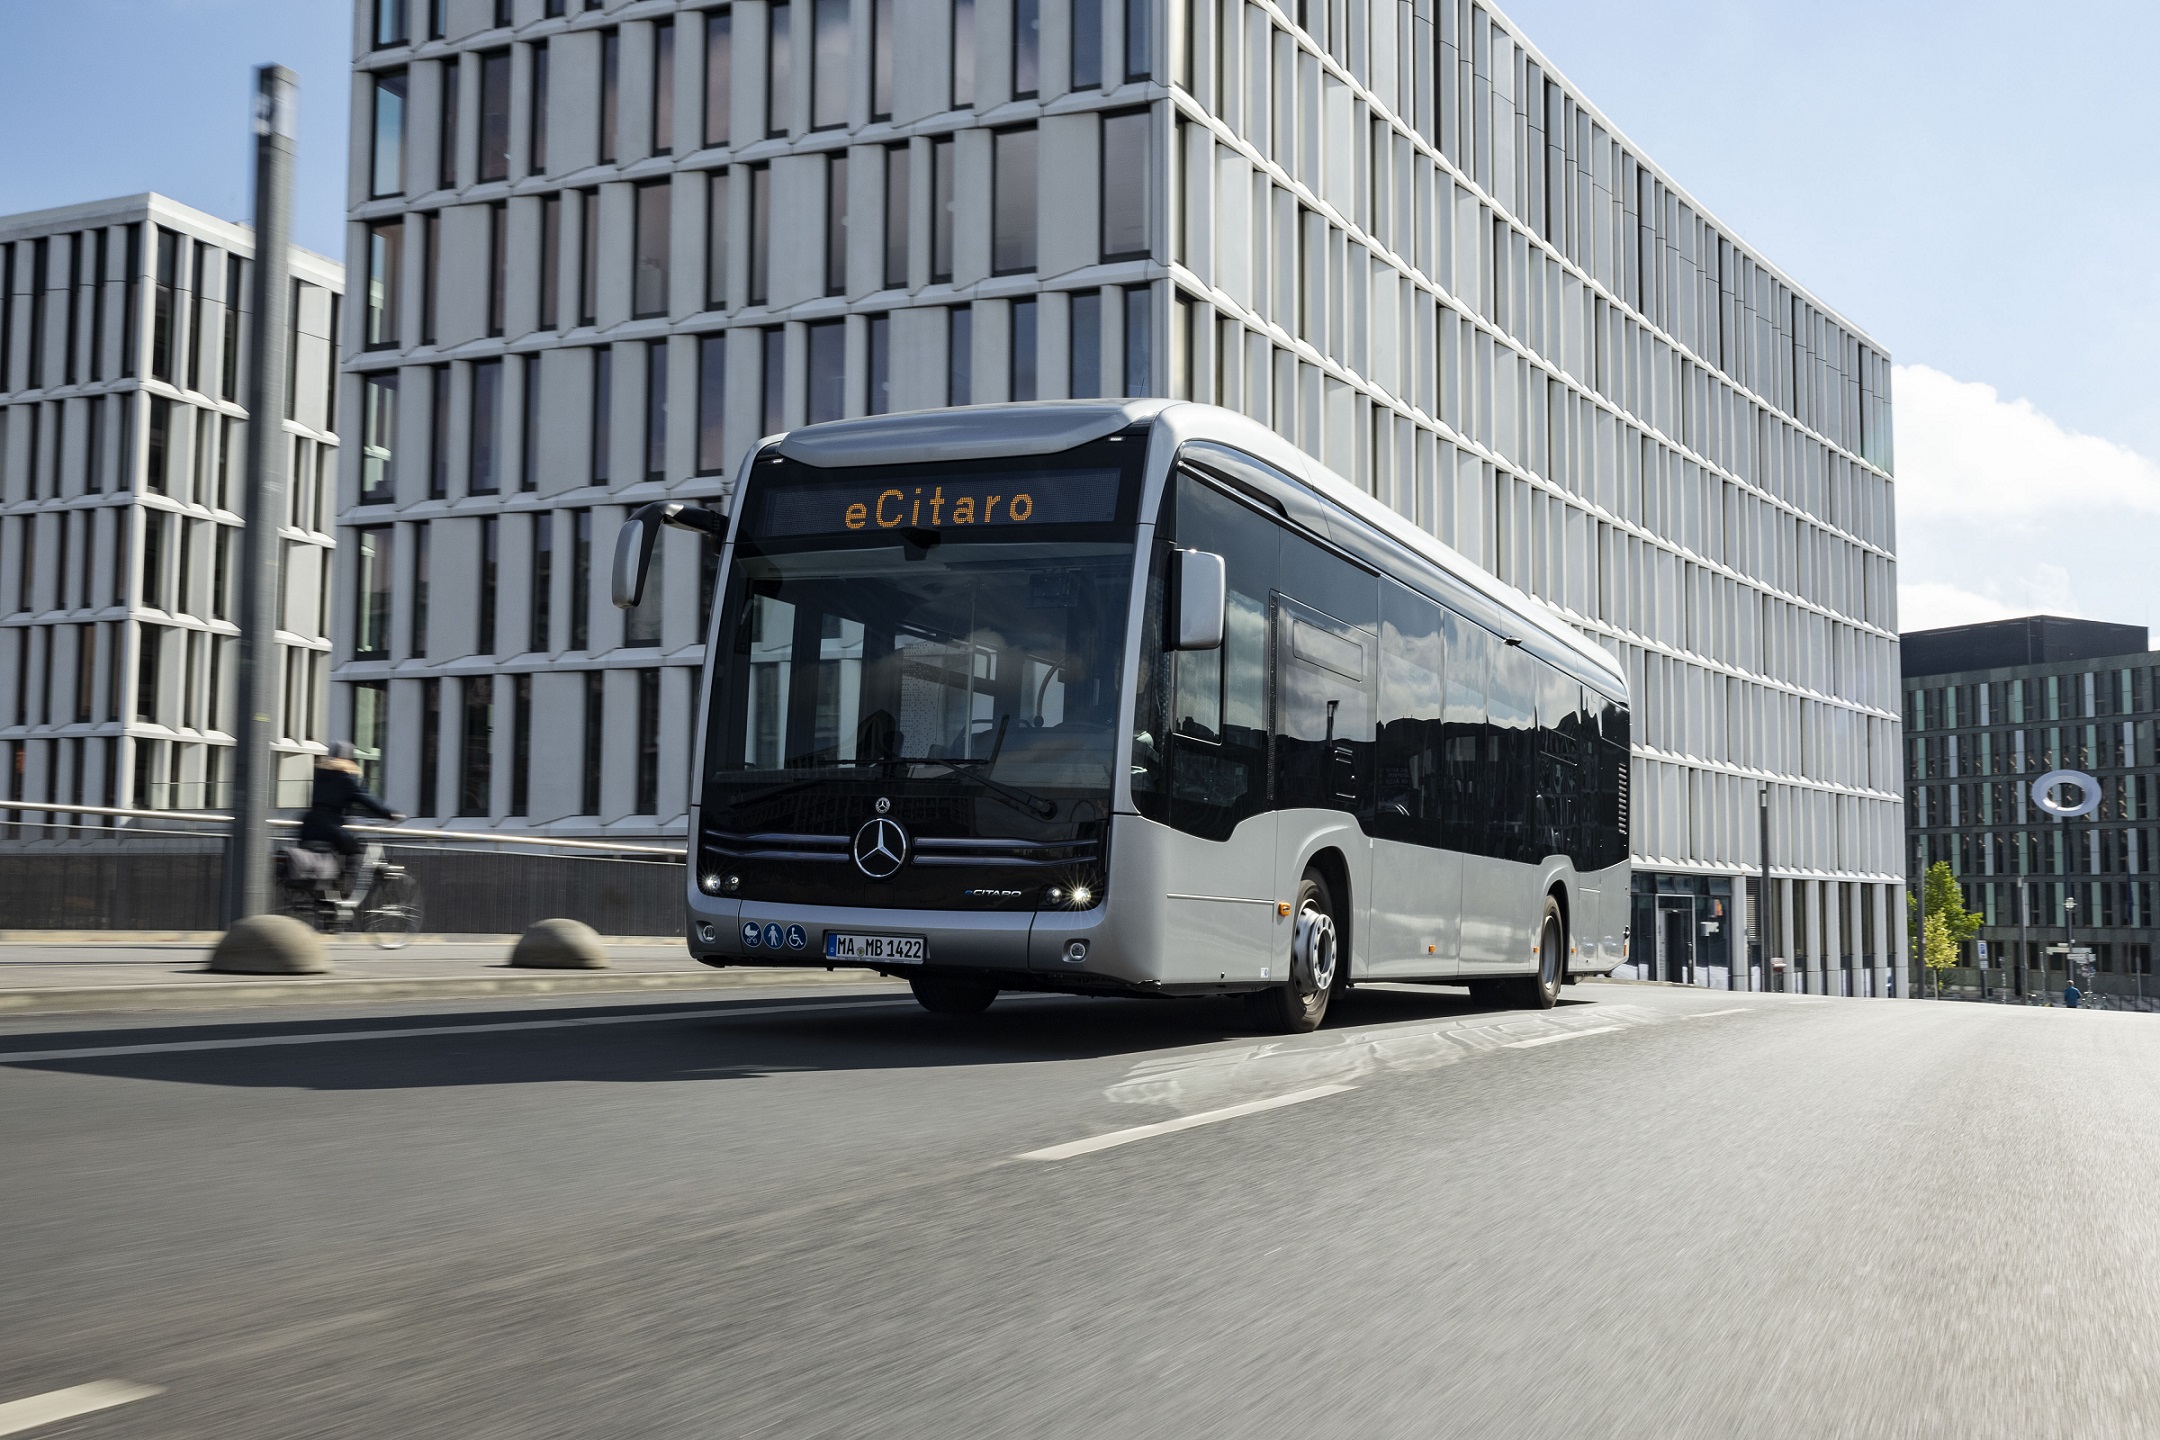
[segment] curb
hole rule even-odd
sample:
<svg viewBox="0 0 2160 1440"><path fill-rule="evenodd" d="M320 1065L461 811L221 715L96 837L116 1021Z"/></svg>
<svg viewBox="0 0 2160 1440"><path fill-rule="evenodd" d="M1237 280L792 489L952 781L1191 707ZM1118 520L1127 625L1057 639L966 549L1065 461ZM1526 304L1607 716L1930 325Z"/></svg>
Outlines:
<svg viewBox="0 0 2160 1440"><path fill-rule="evenodd" d="M313 1004L591 993L623 993L768 987L895 986L870 972L772 969L644 974L609 972L358 979L307 978L273 981L213 981L148 985L0 990L0 1019L26 1015L108 1011L173 1010L284 1004Z"/></svg>

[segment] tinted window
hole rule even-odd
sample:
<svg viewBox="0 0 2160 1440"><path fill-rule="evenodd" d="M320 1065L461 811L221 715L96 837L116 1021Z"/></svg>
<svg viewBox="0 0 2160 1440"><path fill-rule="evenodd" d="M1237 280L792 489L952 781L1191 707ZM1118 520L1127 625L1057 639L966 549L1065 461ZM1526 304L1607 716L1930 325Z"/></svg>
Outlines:
<svg viewBox="0 0 2160 1440"><path fill-rule="evenodd" d="M1370 631L1377 629L1379 621L1379 594L1377 577L1301 536L1294 536L1284 545L1281 572L1275 583L1282 592L1348 625Z"/></svg>
<svg viewBox="0 0 2160 1440"><path fill-rule="evenodd" d="M1583 754L1583 702L1580 684L1540 661L1537 740L1534 753L1534 798L1532 848L1538 860L1553 854L1567 854L1581 865L1586 777L1594 772L1594 756Z"/></svg>
<svg viewBox="0 0 2160 1440"><path fill-rule="evenodd" d="M1489 744L1484 777L1484 796L1487 808L1487 840L1482 852L1503 858L1527 861L1539 847L1529 822L1531 807L1530 784L1534 745L1539 663L1521 647L1502 644L1493 647L1487 700Z"/></svg>
<svg viewBox="0 0 2160 1440"><path fill-rule="evenodd" d="M1376 773L1377 789L1374 833L1380 837L1433 846L1445 844L1444 824L1449 808L1444 682L1448 669L1447 616L1438 604L1389 580L1381 585L1380 669Z"/></svg>
<svg viewBox="0 0 2160 1440"><path fill-rule="evenodd" d="M1366 811L1374 733L1371 700L1375 679L1375 635L1286 596L1276 598L1278 680L1276 725L1277 799L1278 806ZM1294 537L1286 541L1286 555L1304 543Z"/></svg>
<svg viewBox="0 0 2160 1440"><path fill-rule="evenodd" d="M1443 823L1444 843L1450 848L1472 853L1487 853L1492 801L1486 780L1496 749L1488 724L1486 692L1490 679L1491 653L1498 641L1481 627L1449 613L1448 663L1444 729L1450 802Z"/></svg>
<svg viewBox="0 0 2160 1440"><path fill-rule="evenodd" d="M1143 663L1140 734L1135 739L1133 788L1143 813L1188 832L1215 838L1226 838L1241 819L1268 809L1267 760L1268 595L1285 537L1281 528L1237 501L1188 476L1181 476L1166 500L1149 594L1151 658ZM1167 552L1173 545L1219 553L1225 558L1227 586L1225 642L1220 650L1176 653L1161 649Z"/></svg>
<svg viewBox="0 0 2160 1440"><path fill-rule="evenodd" d="M1270 808L1313 807L1357 812L1374 836L1530 863L1564 853L1584 872L1622 862L1627 854L1628 714L1557 669L1424 594L1370 573L1206 480L1186 474L1164 503L1148 595L1131 786L1141 812L1190 833L1225 839L1239 820ZM1177 547L1221 553L1227 574L1226 639L1220 651L1165 652L1168 552Z"/></svg>

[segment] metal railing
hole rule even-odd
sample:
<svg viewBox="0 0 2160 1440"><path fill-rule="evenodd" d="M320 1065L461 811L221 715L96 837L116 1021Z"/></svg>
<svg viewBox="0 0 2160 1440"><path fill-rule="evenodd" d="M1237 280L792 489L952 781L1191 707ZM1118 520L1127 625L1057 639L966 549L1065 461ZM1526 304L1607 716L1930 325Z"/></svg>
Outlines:
<svg viewBox="0 0 2160 1440"><path fill-rule="evenodd" d="M78 929L214 930L222 927L221 901L232 817L217 811L153 810L40 801L0 802L0 930ZM683 922L683 849L663 842L618 841L356 823L349 830L384 847L420 881L425 899L424 930L441 933L516 933L538 918L573 917L611 934L680 934ZM289 837L300 821L272 819L279 833Z"/></svg>
<svg viewBox="0 0 2160 1440"><path fill-rule="evenodd" d="M2091 976L2067 974L2059 965L2051 968L2027 967L2021 975L2015 967L1961 967L1921 972L1916 993L1922 998L2049 1006L2062 1004L2065 985L2073 981L2081 992L2081 1005L2093 1008L2147 1011L2160 1009L2160 989L2153 976L2137 971L2097 971Z"/></svg>

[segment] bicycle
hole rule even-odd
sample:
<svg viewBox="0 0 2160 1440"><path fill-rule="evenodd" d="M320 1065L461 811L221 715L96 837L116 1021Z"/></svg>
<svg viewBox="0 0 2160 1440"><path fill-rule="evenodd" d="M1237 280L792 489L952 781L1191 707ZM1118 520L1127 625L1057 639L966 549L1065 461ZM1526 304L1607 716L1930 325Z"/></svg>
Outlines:
<svg viewBox="0 0 2160 1440"><path fill-rule="evenodd" d="M423 909L420 885L405 868L388 862L381 844L367 845L361 862L358 888L350 897L343 893L344 858L325 844L280 847L275 859L282 911L330 936L355 931L371 936L380 949L402 948L417 934Z"/></svg>

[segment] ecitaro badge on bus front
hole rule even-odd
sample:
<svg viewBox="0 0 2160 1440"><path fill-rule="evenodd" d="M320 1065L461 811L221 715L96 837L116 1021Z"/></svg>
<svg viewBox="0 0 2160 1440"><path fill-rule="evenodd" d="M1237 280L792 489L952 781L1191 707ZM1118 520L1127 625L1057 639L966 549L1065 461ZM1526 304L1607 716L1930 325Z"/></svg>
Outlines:
<svg viewBox="0 0 2160 1440"><path fill-rule="evenodd" d="M1000 523L999 506L1005 506L1004 523L1023 524L1033 519L1035 506L1032 494L1023 491L1007 495L991 492L980 495L957 493L948 500L943 485L936 485L926 499L921 486L913 487L911 494L895 487L881 490L873 503L856 502L847 506L842 521L848 530L865 530L873 521L877 528L923 527L926 509L928 528ZM949 519L943 512L950 506Z"/></svg>
<svg viewBox="0 0 2160 1440"><path fill-rule="evenodd" d="M766 492L755 531L768 538L854 532L910 530L958 531L1104 523L1116 519L1121 492L1121 472L1105 468L1045 473L1016 471L957 479L936 478L844 484L778 485Z"/></svg>

